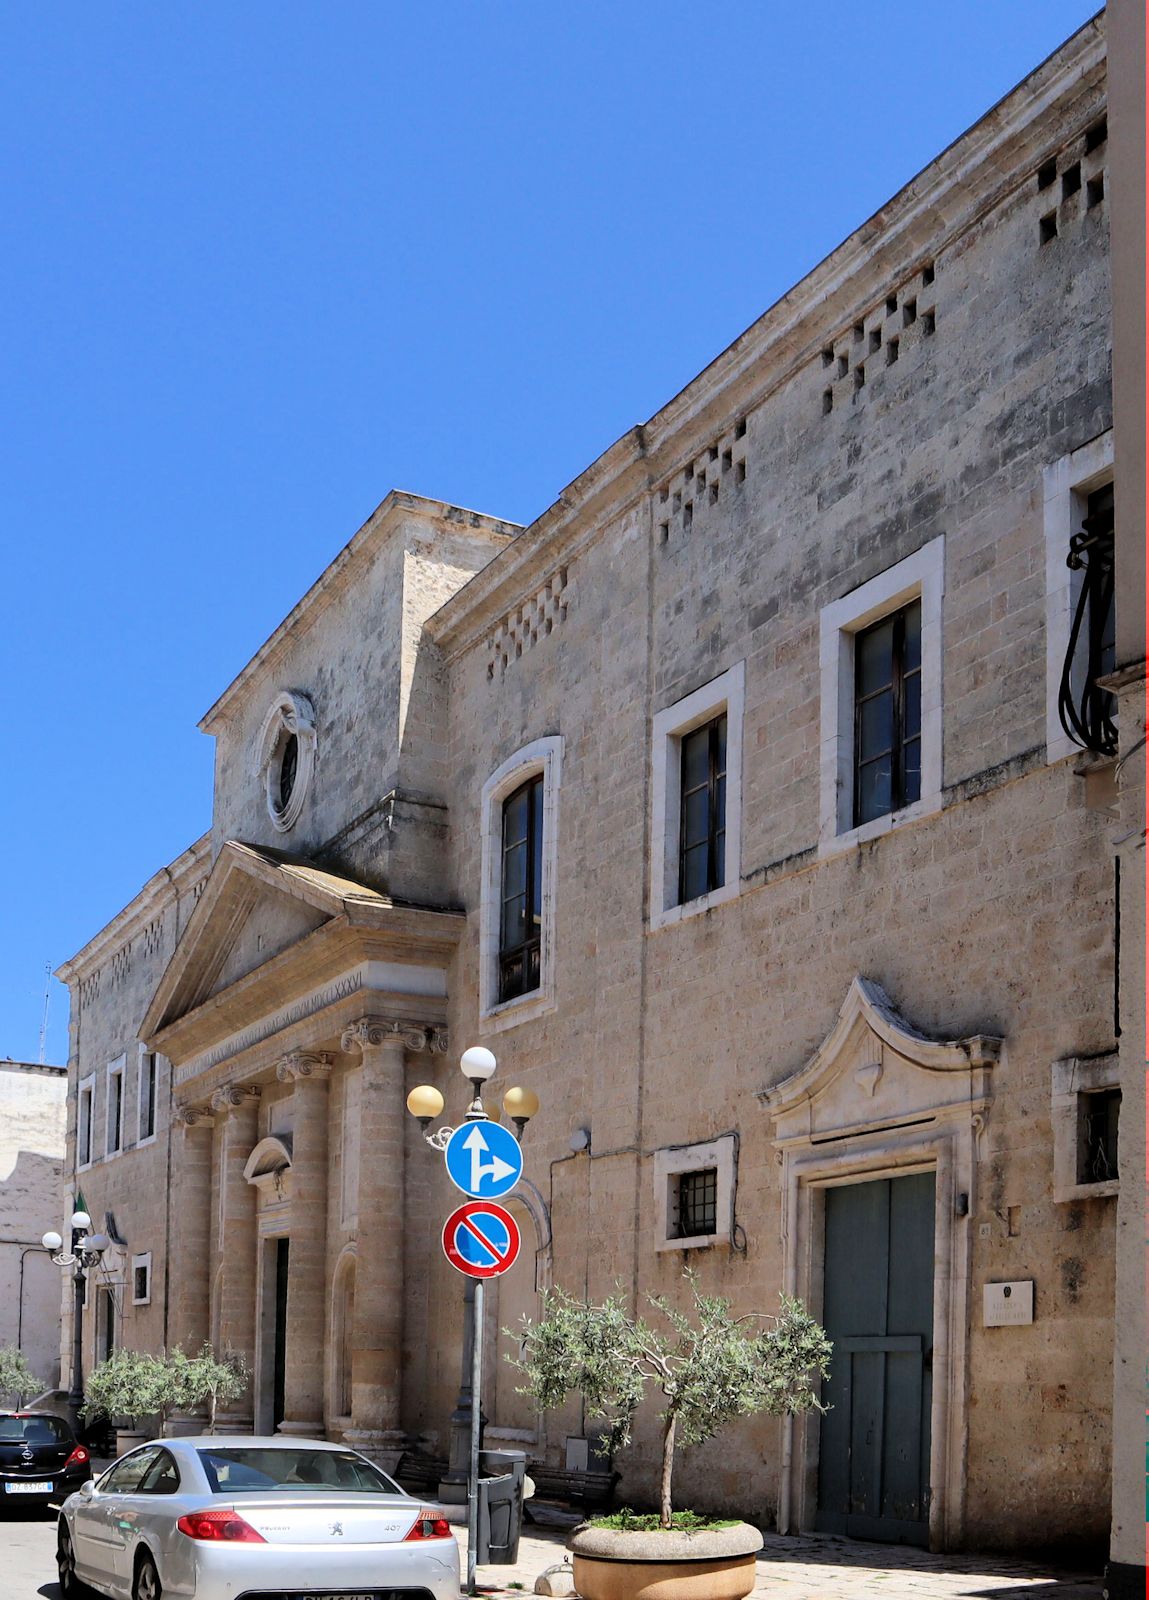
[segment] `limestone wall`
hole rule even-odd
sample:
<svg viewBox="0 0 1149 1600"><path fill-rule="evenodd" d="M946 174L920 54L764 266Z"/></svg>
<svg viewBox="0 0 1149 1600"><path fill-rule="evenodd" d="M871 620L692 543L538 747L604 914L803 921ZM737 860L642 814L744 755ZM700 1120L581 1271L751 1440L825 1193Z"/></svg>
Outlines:
<svg viewBox="0 0 1149 1600"><path fill-rule="evenodd" d="M61 1226L61 1175L64 1156L66 1076L61 1068L4 1061L0 1063L0 1346L19 1347L45 1389L56 1382L59 1369L60 1272L38 1245L43 1232Z"/></svg>
<svg viewBox="0 0 1149 1600"><path fill-rule="evenodd" d="M1113 898L1106 815L1090 808L1072 760L1046 764L1044 467L1110 427L1106 203L1040 186L1036 167L1054 153L1061 173L1084 159L1084 130L1104 108L1099 89L1049 111L986 208L954 232L937 216L935 242L816 306L789 344L809 357L755 377L762 398L715 427L706 376L670 409L682 421L649 470L647 491L569 520L552 562L563 587L563 615L519 652L519 609L551 575L539 556L516 590L488 575L472 611L450 606L439 637L450 668L452 861L469 926L451 978L453 1040L492 1044L503 1083L528 1082L544 1101L529 1137L528 1171L552 1204L555 1280L578 1292L680 1293L681 1255L654 1249L653 1152L733 1131L739 1136L737 1215L746 1249L692 1250L690 1264L741 1308L770 1308L781 1284L780 1195L769 1121L754 1092L795 1072L826 1035L855 973L878 980L918 1028L945 1039L986 1032L1004 1039L968 1227L972 1259L965 1537L973 1545L1096 1540L1107 1526L1114 1202L1053 1202L1050 1062L1113 1047ZM819 857L819 609L944 534L943 796L941 813L841 853ZM549 735L562 735L554 1013L487 1037L478 1013L479 795L485 779L518 748ZM648 928L652 716L737 662L746 664L741 891L736 900L652 933ZM779 1496L779 1428L767 1422L738 1427L682 1461L682 1502L773 1519ZM441 1349L442 1330L457 1324L458 1279L433 1261L425 1306L415 1299L408 1352L418 1374L412 1425L444 1415L456 1383L457 1349ZM982 1329L981 1284L1009 1277L1035 1280L1037 1313L1031 1328ZM624 1463L623 1494L651 1496L656 1442L649 1418ZM554 1461L584 1422L575 1407L549 1425L544 1446ZM442 1182L428 1178L428 1224L450 1201ZM580 1125L592 1128L592 1155L573 1155L567 1140ZM1040 220L1054 207L1059 231L1045 244Z"/></svg>

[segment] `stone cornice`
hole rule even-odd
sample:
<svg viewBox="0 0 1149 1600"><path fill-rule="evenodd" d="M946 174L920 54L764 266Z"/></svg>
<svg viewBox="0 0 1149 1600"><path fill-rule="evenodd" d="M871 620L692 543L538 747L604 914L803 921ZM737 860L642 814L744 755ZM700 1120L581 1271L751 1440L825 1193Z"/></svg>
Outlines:
<svg viewBox="0 0 1149 1600"><path fill-rule="evenodd" d="M608 520L624 513L648 486L654 486L738 418L756 409L817 355L825 343L928 260L944 251L1028 178L1049 150L1049 114L1075 97L1084 102L1079 118L1083 126L1094 114L1105 67L1104 21L1101 15L1091 20L774 304L645 425L631 429L571 483L554 504L428 620L426 628L450 660L466 650L540 582L601 535Z"/></svg>
<svg viewBox="0 0 1149 1600"><path fill-rule="evenodd" d="M345 1000L359 996L359 1010L373 1006L369 964L445 969L464 922L463 916L408 912L387 929L363 929L352 926L345 917L334 918L269 961L159 1029L147 1043L177 1065L237 1040L238 1052L291 1024L293 1007L298 1007L298 1021ZM436 1025L446 1002L429 997L420 1004L430 1025ZM402 1009L407 1010L414 1001L409 995Z"/></svg>
<svg viewBox="0 0 1149 1600"><path fill-rule="evenodd" d="M345 592L375 550L405 517L412 517L453 532L485 536L497 548L520 533L519 525L447 503L401 491L392 490L302 597L198 723L200 730L211 734L228 715L234 701L258 675L272 669L299 635L314 625L328 606Z"/></svg>
<svg viewBox="0 0 1149 1600"><path fill-rule="evenodd" d="M56 970L55 977L71 987L102 965L147 926L173 901L190 891L209 869L211 836L207 832L170 864L160 869L148 880L134 898L79 951Z"/></svg>

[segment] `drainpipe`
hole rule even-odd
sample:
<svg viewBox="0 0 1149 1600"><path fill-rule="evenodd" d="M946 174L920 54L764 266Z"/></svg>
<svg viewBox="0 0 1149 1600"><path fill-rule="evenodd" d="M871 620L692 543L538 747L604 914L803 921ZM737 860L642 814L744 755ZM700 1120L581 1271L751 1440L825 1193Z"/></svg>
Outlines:
<svg viewBox="0 0 1149 1600"><path fill-rule="evenodd" d="M21 1252L19 1264L18 1287L17 1350L22 1349L23 1288L24 1284L24 1268L25 1256L35 1250L43 1250L42 1244L28 1244ZM22 1241L12 1240L4 1243L20 1244Z"/></svg>

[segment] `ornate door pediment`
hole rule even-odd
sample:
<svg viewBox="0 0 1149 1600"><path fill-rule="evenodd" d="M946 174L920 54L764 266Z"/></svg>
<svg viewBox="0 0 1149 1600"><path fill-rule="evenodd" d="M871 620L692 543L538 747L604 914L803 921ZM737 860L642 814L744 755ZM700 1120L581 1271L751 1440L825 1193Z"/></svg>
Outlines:
<svg viewBox="0 0 1149 1600"><path fill-rule="evenodd" d="M1001 1040L983 1035L943 1042L922 1035L907 1022L878 984L857 975L852 982L833 1029L803 1068L760 1094L775 1124L775 1144L785 1147L838 1139L924 1120L984 1114L991 1097L990 1071L1000 1052Z"/></svg>

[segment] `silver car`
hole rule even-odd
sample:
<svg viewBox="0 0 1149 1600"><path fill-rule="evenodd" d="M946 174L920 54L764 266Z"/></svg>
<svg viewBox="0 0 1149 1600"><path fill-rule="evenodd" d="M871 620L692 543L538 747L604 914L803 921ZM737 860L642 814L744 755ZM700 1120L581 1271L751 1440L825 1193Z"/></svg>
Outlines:
<svg viewBox="0 0 1149 1600"><path fill-rule="evenodd" d="M459 1549L443 1511L411 1498L368 1459L341 1445L282 1437L254 1438L216 1435L167 1439L145 1444L119 1459L94 1483L87 1483L63 1503L58 1528L58 1563L61 1594L67 1600L89 1588L118 1600L147 1600L192 1595L201 1600L459 1600Z"/></svg>

